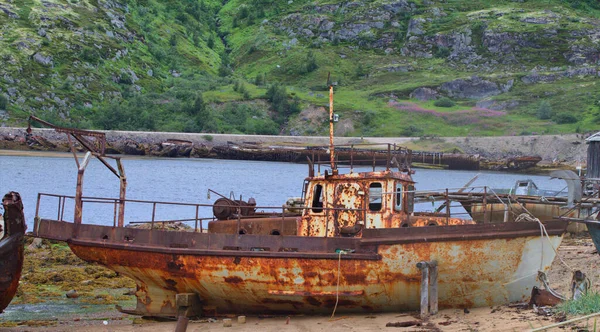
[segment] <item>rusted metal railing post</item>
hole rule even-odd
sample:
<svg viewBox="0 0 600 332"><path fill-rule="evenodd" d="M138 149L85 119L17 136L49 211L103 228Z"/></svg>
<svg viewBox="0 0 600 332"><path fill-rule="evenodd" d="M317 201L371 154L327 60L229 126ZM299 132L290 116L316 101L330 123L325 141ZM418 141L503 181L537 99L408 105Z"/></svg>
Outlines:
<svg viewBox="0 0 600 332"><path fill-rule="evenodd" d="M115 199L113 202L113 227L116 227L117 223L117 215L118 213L117 202Z"/></svg>
<svg viewBox="0 0 600 332"><path fill-rule="evenodd" d="M119 228L124 226L125 203L126 195L127 181L124 169L121 162L120 158L117 158L116 161L119 173L120 187L120 195L118 223Z"/></svg>
<svg viewBox="0 0 600 332"><path fill-rule="evenodd" d="M488 218L487 199L487 186L484 186L483 205L483 221L484 223L489 222Z"/></svg>
<svg viewBox="0 0 600 332"><path fill-rule="evenodd" d="M59 201L58 203L57 220L60 220L61 210L62 201L63 197L58 197Z"/></svg>
<svg viewBox="0 0 600 332"><path fill-rule="evenodd" d="M61 212L60 219L58 220L62 221L64 220L64 216L66 200L66 197L63 197L62 200Z"/></svg>
<svg viewBox="0 0 600 332"><path fill-rule="evenodd" d="M152 213L151 226L151 232L154 228L155 217L156 211L156 204L158 203L154 202L153 205Z"/></svg>
<svg viewBox="0 0 600 332"><path fill-rule="evenodd" d="M446 225L450 224L449 223L450 213L450 208L449 191L447 187L445 191L446 197Z"/></svg>
<svg viewBox="0 0 600 332"><path fill-rule="evenodd" d="M280 235L283 235L284 233L284 228L285 222L284 224L285 218L285 214L286 204L282 205L281 223Z"/></svg>
<svg viewBox="0 0 600 332"><path fill-rule="evenodd" d="M388 143L387 146L387 150L386 171L389 171L390 167L391 153L391 144Z"/></svg>
<svg viewBox="0 0 600 332"><path fill-rule="evenodd" d="M438 313L438 271L437 262L435 261L422 261L417 264L417 268L421 270L420 304L420 316L424 321L430 314L433 315Z"/></svg>
<svg viewBox="0 0 600 332"><path fill-rule="evenodd" d="M350 160L350 171L352 174L353 170L353 165L354 149L354 145L351 145Z"/></svg>
<svg viewBox="0 0 600 332"><path fill-rule="evenodd" d="M195 227L194 232L197 232L198 230L198 223L199 211L199 207L200 206L196 205L196 210L195 223ZM201 224L201 221L200 222Z"/></svg>
<svg viewBox="0 0 600 332"><path fill-rule="evenodd" d="M372 152L372 158L373 156L372 164L372 168L373 172L375 172L376 164L376 157L375 152Z"/></svg>
<svg viewBox="0 0 600 332"><path fill-rule="evenodd" d="M238 235L242 233L240 233L241 227L241 208L239 204L238 203L237 212L237 233Z"/></svg>
<svg viewBox="0 0 600 332"><path fill-rule="evenodd" d="M38 193L37 198L37 202L36 206L35 217L39 217L39 211L41 199L41 193ZM60 200L59 203L60 205Z"/></svg>

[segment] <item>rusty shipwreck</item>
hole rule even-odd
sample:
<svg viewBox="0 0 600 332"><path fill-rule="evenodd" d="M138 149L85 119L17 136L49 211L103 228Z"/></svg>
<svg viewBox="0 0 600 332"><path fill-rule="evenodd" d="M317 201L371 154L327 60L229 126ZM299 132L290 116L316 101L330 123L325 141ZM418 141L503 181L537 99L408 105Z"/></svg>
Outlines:
<svg viewBox="0 0 600 332"><path fill-rule="evenodd" d="M9 192L2 198L2 205L4 212L0 219L0 312L2 312L9 304L15 295L17 290L23 265L24 253L23 239L26 228L22 202L19 194L15 192Z"/></svg>
<svg viewBox="0 0 600 332"><path fill-rule="evenodd" d="M126 180L122 163L117 158L117 168L112 167L104 154L102 135L92 132L53 127L72 136L88 151L82 162L77 161L78 183L75 196L39 194L37 212L44 197L52 197L59 201L52 216L36 215L33 236L67 242L73 252L84 260L101 264L136 281L137 306L124 312L152 316L179 316L183 307L186 315L224 313L269 314L310 313L357 312L414 310L419 308L421 271L416 265L426 263L438 265L438 303L441 308L488 306L517 301L527 301L534 285L541 286L536 279L538 271L548 271L567 224L559 221L533 222L477 222L453 217L450 213L414 213L414 187L409 155L387 145L386 167L360 172L354 171L352 157L347 173L336 161L332 135L330 147L331 159L324 163L309 159L309 173L303 184L300 204L293 207L279 207L279 213L260 213L261 207L226 198L219 199L212 207L215 215L208 220L198 215L199 208L206 204L126 200ZM83 195L83 173L92 156L99 158L121 181L121 190L118 198L87 197ZM155 211L166 206L193 206L196 212L184 220L192 225L191 231L164 231L151 226L175 221L154 219ZM146 204L152 212L149 229L125 227L125 211L131 203ZM81 212L94 202L114 205L114 212L103 225L85 224ZM64 213L66 203L75 205L73 219ZM331 133L334 116L330 110Z"/></svg>

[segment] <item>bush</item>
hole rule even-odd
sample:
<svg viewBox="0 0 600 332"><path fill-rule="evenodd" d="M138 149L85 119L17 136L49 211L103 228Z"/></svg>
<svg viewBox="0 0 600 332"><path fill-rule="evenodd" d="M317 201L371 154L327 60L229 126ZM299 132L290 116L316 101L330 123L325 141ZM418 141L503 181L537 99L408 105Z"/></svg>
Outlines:
<svg viewBox="0 0 600 332"><path fill-rule="evenodd" d="M440 99L435 101L434 104L435 106L440 107L453 107L455 104L455 102L450 99L446 97L444 97Z"/></svg>
<svg viewBox="0 0 600 332"><path fill-rule="evenodd" d="M207 46L212 49L213 49L213 48L215 44L215 39L213 35L211 34L208 39L207 42Z"/></svg>
<svg viewBox="0 0 600 332"><path fill-rule="evenodd" d="M255 84L257 86L261 86L265 84L266 79L265 78L265 74L258 74L255 79L254 85Z"/></svg>
<svg viewBox="0 0 600 332"><path fill-rule="evenodd" d="M274 110L279 114L284 115L287 111L289 106L287 99L287 92L286 87L278 84L272 84L267 91L266 94L267 99L271 102Z"/></svg>
<svg viewBox="0 0 600 332"><path fill-rule="evenodd" d="M127 85L129 85L133 84L133 79L129 72L122 72L119 78L119 83Z"/></svg>
<svg viewBox="0 0 600 332"><path fill-rule="evenodd" d="M434 57L439 58L446 58L450 55L450 51L449 48L442 46L438 46L434 53Z"/></svg>
<svg viewBox="0 0 600 332"><path fill-rule="evenodd" d="M406 136L411 137L421 136L424 132L423 129L413 125L409 125L409 126L403 129L401 133L402 136Z"/></svg>
<svg viewBox="0 0 600 332"><path fill-rule="evenodd" d="M99 50L94 47L92 47L84 46L81 51L79 55L80 58L85 61L92 64L96 64L100 61L101 57Z"/></svg>
<svg viewBox="0 0 600 332"><path fill-rule="evenodd" d="M4 95L0 94L0 109L5 110L8 104L8 100Z"/></svg>
<svg viewBox="0 0 600 332"><path fill-rule="evenodd" d="M545 120L550 119L552 116L552 108L548 101L545 100L540 103L536 114L538 118L538 119Z"/></svg>
<svg viewBox="0 0 600 332"><path fill-rule="evenodd" d="M318 63L317 65L316 57L312 51L309 51L306 58L305 69L306 73L308 73L312 72L318 68Z"/></svg>
<svg viewBox="0 0 600 332"><path fill-rule="evenodd" d="M573 115L568 113L558 113L553 119L556 123L561 124L567 124L574 123L578 122L578 118Z"/></svg>

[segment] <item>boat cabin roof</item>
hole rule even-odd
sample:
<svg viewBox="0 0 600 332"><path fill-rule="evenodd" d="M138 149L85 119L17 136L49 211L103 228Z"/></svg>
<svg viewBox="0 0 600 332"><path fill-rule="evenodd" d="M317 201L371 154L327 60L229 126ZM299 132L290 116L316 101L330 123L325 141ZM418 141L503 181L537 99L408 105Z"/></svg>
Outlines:
<svg viewBox="0 0 600 332"><path fill-rule="evenodd" d="M364 172L352 172L341 174L330 174L328 170L324 174L313 176L306 177L306 181L341 181L358 180L375 181L398 180L409 183L413 184L415 183L412 179L411 175L407 173L403 172L388 170Z"/></svg>

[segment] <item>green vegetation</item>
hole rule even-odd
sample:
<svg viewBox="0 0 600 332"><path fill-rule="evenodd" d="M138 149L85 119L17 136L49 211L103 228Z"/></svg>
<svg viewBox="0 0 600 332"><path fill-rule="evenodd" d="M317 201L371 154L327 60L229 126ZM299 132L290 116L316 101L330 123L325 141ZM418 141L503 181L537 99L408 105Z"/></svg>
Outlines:
<svg viewBox="0 0 600 332"><path fill-rule="evenodd" d="M597 56L600 46L591 36L600 32L600 6L596 0L498 1L447 1L430 5L420 1L391 3L379 0L351 5L340 0L323 1L211 0L121 0L105 6L93 1L54 0L43 3L15 0L0 12L0 107L9 113L1 119L3 125L23 125L27 116L32 113L53 123L93 129L280 134L327 134L327 120L308 123L309 113L328 106L327 75L335 85L336 113L353 124L342 134L357 136L415 136L516 135L535 132L549 134L598 130L600 111ZM436 101L410 99L417 88L434 90ZM460 79L468 83L462 86L450 84Z"/></svg>
<svg viewBox="0 0 600 332"><path fill-rule="evenodd" d="M440 107L452 107L456 105L456 103L450 99L446 97L444 97L440 99L435 101L434 104L435 106Z"/></svg>
<svg viewBox="0 0 600 332"><path fill-rule="evenodd" d="M551 118L552 116L552 108L548 101L544 100L540 103L537 113L537 117L542 120L546 120Z"/></svg>
<svg viewBox="0 0 600 332"><path fill-rule="evenodd" d="M564 313L568 315L585 315L600 312L600 294L594 292L590 292L575 300L568 300L556 306L555 311Z"/></svg>

